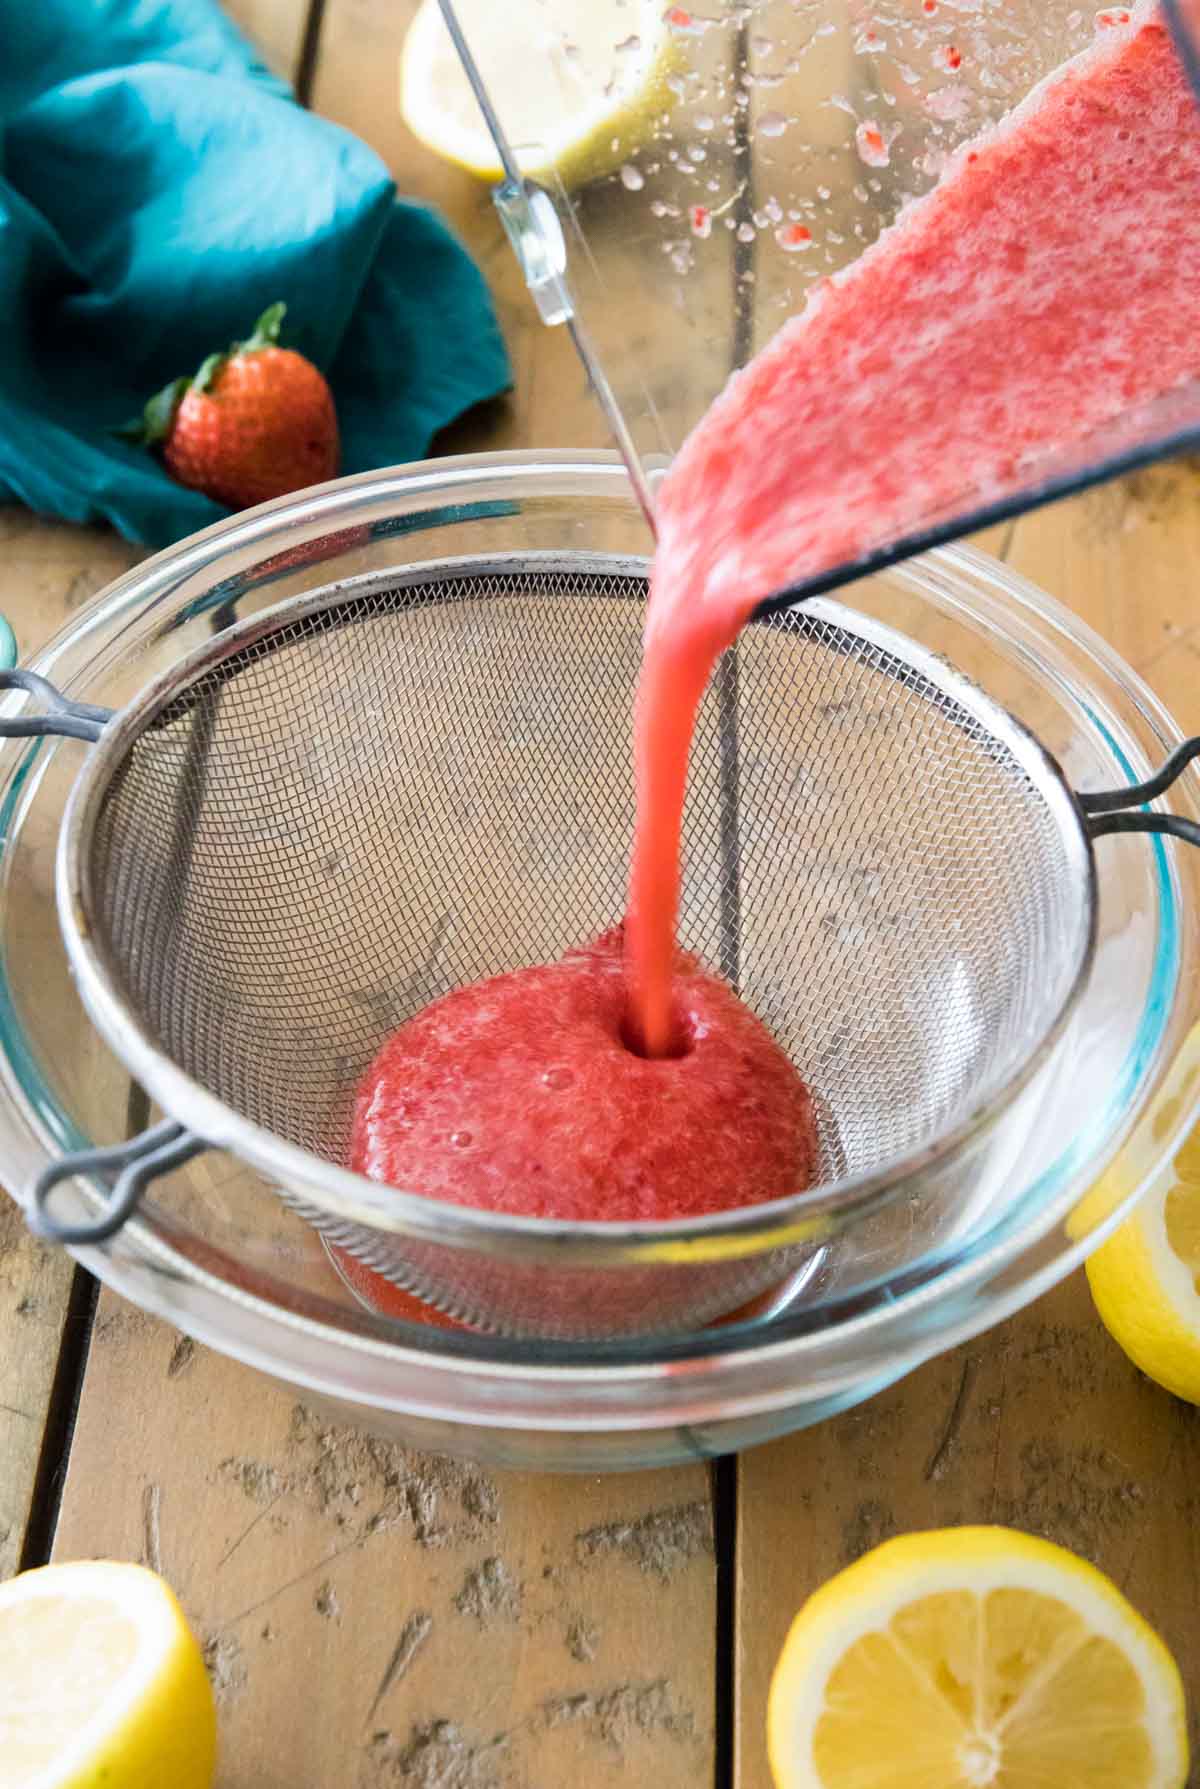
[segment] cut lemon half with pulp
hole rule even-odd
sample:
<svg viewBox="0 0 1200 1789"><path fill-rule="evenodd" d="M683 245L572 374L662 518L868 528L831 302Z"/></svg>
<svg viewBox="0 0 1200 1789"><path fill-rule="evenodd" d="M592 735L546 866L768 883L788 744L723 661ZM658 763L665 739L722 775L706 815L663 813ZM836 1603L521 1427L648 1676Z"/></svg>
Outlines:
<svg viewBox="0 0 1200 1789"><path fill-rule="evenodd" d="M769 1755L778 1789L1183 1789L1188 1771L1184 1703L1179 1673L1166 1647L1107 1579L1083 1560L1049 1543L1003 1528L966 1528L905 1536L877 1548L826 1584L802 1608L787 1639L771 1685L768 1720Z"/></svg>
<svg viewBox="0 0 1200 1789"><path fill-rule="evenodd" d="M0 1586L0 1789L210 1789L215 1759L215 1713L212 1693L199 1648L169 1587L153 1573L126 1563L86 1562L33 1569Z"/></svg>
<svg viewBox="0 0 1200 1789"><path fill-rule="evenodd" d="M678 47L660 0L457 0L456 11L469 47L524 174L538 180L554 170L567 187L611 171L636 152L653 132L655 119L673 99L666 82ZM406 37L401 63L401 112L411 131L433 151L484 179L497 180L502 174L495 146L435 0L423 0Z"/></svg>
<svg viewBox="0 0 1200 1789"><path fill-rule="evenodd" d="M1200 1405L1200 1129L1197 1125L1175 1158L1171 1170L1163 1174L1129 1217L1089 1259L1086 1270L1095 1304L1109 1332L1138 1367L1172 1394Z"/></svg>

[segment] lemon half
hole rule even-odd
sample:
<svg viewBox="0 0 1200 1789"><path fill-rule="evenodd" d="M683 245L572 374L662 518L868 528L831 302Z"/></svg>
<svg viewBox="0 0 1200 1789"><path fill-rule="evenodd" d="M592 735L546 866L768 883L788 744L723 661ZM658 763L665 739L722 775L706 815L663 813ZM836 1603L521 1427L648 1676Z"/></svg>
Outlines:
<svg viewBox="0 0 1200 1789"><path fill-rule="evenodd" d="M883 1544L830 1581L805 1604L791 1629L772 1681L768 1719L769 1758L780 1789L1184 1789L1188 1763L1183 1692L1177 1667L1164 1645L1107 1578L1079 1558L1045 1541L1000 1528L966 1528L912 1535Z"/></svg>
<svg viewBox="0 0 1200 1789"><path fill-rule="evenodd" d="M611 171L635 153L653 132L655 119L673 99L666 82L678 50L661 0L457 0L456 14L524 175L543 180L552 169L567 187ZM490 181L502 176L496 150L435 0L423 0L407 35L401 59L401 113L412 132L437 154Z"/></svg>
<svg viewBox="0 0 1200 1789"><path fill-rule="evenodd" d="M129 1564L86 1562L33 1569L0 1586L0 1789L210 1789L216 1757L214 1700L200 1651L171 1590L153 1573Z"/></svg>
<svg viewBox="0 0 1200 1789"><path fill-rule="evenodd" d="M1174 1159L1172 1171L1162 1175L1131 1215L1087 1261L1087 1273L1094 1301L1109 1332L1139 1368L1171 1393L1200 1405L1200 1129L1197 1125Z"/></svg>

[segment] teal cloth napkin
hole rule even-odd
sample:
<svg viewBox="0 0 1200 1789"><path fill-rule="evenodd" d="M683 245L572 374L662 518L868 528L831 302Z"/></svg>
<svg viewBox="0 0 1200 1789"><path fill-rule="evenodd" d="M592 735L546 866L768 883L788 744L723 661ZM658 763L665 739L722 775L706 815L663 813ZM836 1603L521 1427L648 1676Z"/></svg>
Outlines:
<svg viewBox="0 0 1200 1789"><path fill-rule="evenodd" d="M73 521L107 520L132 541L162 546L227 514L221 506L174 483L150 454L113 436L156 389L248 331L268 303L286 301L283 343L308 355L328 376L337 402L345 473L421 458L438 428L511 384L508 360L484 282L465 250L432 211L399 198L382 161L351 134L302 110L210 0L0 0L5 52L0 64L0 496Z"/></svg>

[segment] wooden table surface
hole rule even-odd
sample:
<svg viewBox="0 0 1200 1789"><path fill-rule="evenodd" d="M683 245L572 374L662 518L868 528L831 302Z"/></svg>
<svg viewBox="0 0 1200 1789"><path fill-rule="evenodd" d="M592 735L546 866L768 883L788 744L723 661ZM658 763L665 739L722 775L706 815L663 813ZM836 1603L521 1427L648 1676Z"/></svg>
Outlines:
<svg viewBox="0 0 1200 1789"><path fill-rule="evenodd" d="M1010 1522L1078 1549L1109 1572L1171 1643L1200 1707L1200 1419L1139 1376L1105 1335L1078 1273L1025 1312L832 1423L718 1465L627 1477L554 1479L476 1471L327 1429L285 1392L125 1305L27 1237L12 1206L0 1206L0 1576L47 1559L112 1555L145 1561L167 1573L206 1643L222 1711L221 1789L335 1789L401 1784L417 1789L590 1789L620 1778L665 1789L709 1783L767 1789L763 1704L771 1666L795 1606L828 1574L891 1533L940 1523ZM413 0L237 0L231 9L309 104L366 137L393 166L403 191L440 203L477 255L492 284L516 365L515 395L456 432L456 447L605 445L565 337L535 323L483 189L432 159L407 135L396 110L397 53ZM1193 730L1200 730L1200 471L1174 463L1005 527L982 542L1095 625ZM29 653L138 555L114 537L0 510L0 605Z"/></svg>

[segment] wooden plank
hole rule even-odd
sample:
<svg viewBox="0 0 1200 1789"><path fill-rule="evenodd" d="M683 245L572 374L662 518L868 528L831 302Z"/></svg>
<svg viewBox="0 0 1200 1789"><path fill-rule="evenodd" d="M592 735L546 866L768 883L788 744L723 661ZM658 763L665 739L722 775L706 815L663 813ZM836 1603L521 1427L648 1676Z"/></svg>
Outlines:
<svg viewBox="0 0 1200 1789"><path fill-rule="evenodd" d="M74 1270L65 1254L44 1248L29 1235L17 1207L0 1199L0 1580L19 1566L27 1539ZM38 648L135 557L132 550L102 530L83 530L44 521L17 507L0 508L0 612L13 626L22 656ZM10 900L23 902L16 932L24 947L9 971L17 976L26 965L34 973L40 956L35 940L54 924L51 840L36 855L36 878L29 886L10 890ZM69 985L42 974L32 992L43 1012L48 1002L64 1029L77 1023L75 997Z"/></svg>
<svg viewBox="0 0 1200 1789"><path fill-rule="evenodd" d="M0 1208L0 1580L20 1564L29 1526L74 1268L66 1255L45 1249L28 1235L17 1209L6 1201ZM17 506L0 507L0 612L13 626L22 657L39 648L103 588L138 559L139 553L106 529L84 529L38 517ZM236 0L230 10L281 73L295 77L306 10L294 0ZM18 928L31 962L38 961L37 939L55 926L49 850L38 858L45 871L35 886L19 891L24 903ZM41 1006L52 1000L64 1028L77 1024L77 1001L67 979L44 977L36 993Z"/></svg>
<svg viewBox="0 0 1200 1789"><path fill-rule="evenodd" d="M97 1322L56 1543L56 1557L110 1555L143 1560L167 1573L206 1644L221 1707L221 1789L407 1781L495 1786L530 1782L600 1784L622 1775L680 1789L711 1778L713 1574L706 1476L697 1469L621 1478L559 1480L495 1473L415 1454L329 1422L252 1372L185 1342L159 1323L105 1296Z"/></svg>
<svg viewBox="0 0 1200 1789"><path fill-rule="evenodd" d="M13 626L22 658L42 646L89 601L142 555L105 528L82 528L41 518L15 505L0 507L0 611Z"/></svg>
<svg viewBox="0 0 1200 1789"><path fill-rule="evenodd" d="M262 54L271 69L294 83L298 79L308 11L308 0L225 0L226 9Z"/></svg>
<svg viewBox="0 0 1200 1789"><path fill-rule="evenodd" d="M926 1366L896 1388L827 1425L742 1457L738 1534L737 1651L737 1789L771 1789L764 1742L765 1704L771 1670L795 1610L818 1585L869 1548L894 1534L947 1525L997 1522L1035 1533L1077 1550L1107 1571L1174 1649L1194 1708L1200 1674L1197 1649L1200 1564L1193 1529L1200 1447L1194 1413L1140 1377L1099 1326L1082 1274L1077 1274L1022 1315L988 1335Z"/></svg>
<svg viewBox="0 0 1200 1789"><path fill-rule="evenodd" d="M64 1257L39 1245L27 1232L19 1209L6 1198L0 1201L0 1581L12 1575L20 1565L33 1509L43 1435L49 1409L72 1275L70 1264Z"/></svg>
<svg viewBox="0 0 1200 1789"><path fill-rule="evenodd" d="M56 1538L56 1557L114 1553L162 1566L206 1640L222 1706L221 1789L304 1783L454 1782L480 1789L532 1781L602 1783L620 1774L682 1787L712 1776L715 1584L707 1474L701 1467L631 1479L552 1479L486 1474L391 1448L298 1411L295 1397L101 1294ZM404 191L439 200L480 257L497 291L517 364L518 396L483 419L489 447L537 440L582 445L603 439L565 336L535 323L484 190L435 162L405 136L395 106L399 35L411 7L329 1L312 92L317 108L348 123L390 159Z"/></svg>
<svg viewBox="0 0 1200 1789"><path fill-rule="evenodd" d="M19 1566L28 1534L40 1464L48 1486L57 1462L42 1449L75 1271L63 1252L48 1250L29 1236L18 1210L6 1200L0 1206L0 1580ZM12 624L22 658L38 649L108 584L142 555L107 529L78 527L45 519L17 506L0 507L0 613ZM239 0L230 9L277 70L295 75L303 30L303 8L291 0ZM52 840L38 855L36 883L11 893L23 903L16 924L31 971L45 961L44 947L55 927L52 881ZM51 1002L64 1030L78 1025L78 1003L68 978L41 974L35 994L41 1010ZM50 1435L46 1445L52 1451L59 1439Z"/></svg>
<svg viewBox="0 0 1200 1789"><path fill-rule="evenodd" d="M736 1589L737 1789L771 1789L764 1744L764 1710L770 1674L791 1618L804 1598L835 1571L890 1534L958 1523L1001 1522L1038 1533L1078 1550L1109 1572L1176 1651L1194 1709L1200 1699L1200 1559L1195 1540L1195 1489L1200 1473L1200 1431L1193 1411L1144 1379L1110 1340L1094 1312L1083 1275L1079 1272L1018 1317L924 1368L861 1408L823 1426L744 1456L740 1463ZM1110 639L1166 700L1184 727L1200 730L1200 625L1189 576L1198 549L1200 474L1193 464L1160 467L1023 520L988 539L1011 565L1064 600Z"/></svg>
<svg viewBox="0 0 1200 1789"><path fill-rule="evenodd" d="M1173 681L1185 659L1172 658L1172 647L1194 636L1199 621L1192 572L1200 549L1200 461L1183 459L1142 470L1066 504L1031 514L1011 526L1004 558L1011 567L1058 596L1095 628L1174 708L1180 723L1194 728L1200 721L1195 689Z"/></svg>

